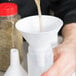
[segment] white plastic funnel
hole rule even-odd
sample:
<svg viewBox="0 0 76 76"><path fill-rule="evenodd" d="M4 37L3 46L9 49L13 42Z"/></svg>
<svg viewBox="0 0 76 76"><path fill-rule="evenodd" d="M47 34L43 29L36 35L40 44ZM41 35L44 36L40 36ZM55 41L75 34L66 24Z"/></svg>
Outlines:
<svg viewBox="0 0 76 76"><path fill-rule="evenodd" d="M24 70L20 64L19 53L17 49L13 48L12 50L11 48L10 59L10 65L8 69L6 71L4 75L5 76L27 76L27 74L25 70Z"/></svg>
<svg viewBox="0 0 76 76"><path fill-rule="evenodd" d="M20 20L16 23L16 28L21 32L23 36L29 44L29 46L28 51L29 51L27 55L28 61L28 75L31 76L41 76L41 74L51 67L51 66L53 63L53 53L52 48L53 47L57 45L58 37L58 32L62 26L63 24L62 20L56 17L52 16L42 15L42 25L43 29L42 27L42 32L40 32L39 20L39 16L33 16L24 18ZM52 47L51 46L52 44Z"/></svg>
<svg viewBox="0 0 76 76"><path fill-rule="evenodd" d="M25 18L24 18L20 20L16 23L16 27L22 34L25 39L26 39L30 46L36 48L36 49L42 47L49 46L50 44L54 45L52 44L57 44L58 38L58 32L62 26L63 25L63 21L62 20L58 18L53 16L43 15L42 16L42 22L43 32L40 32L39 19L39 17L37 16L32 16Z"/></svg>

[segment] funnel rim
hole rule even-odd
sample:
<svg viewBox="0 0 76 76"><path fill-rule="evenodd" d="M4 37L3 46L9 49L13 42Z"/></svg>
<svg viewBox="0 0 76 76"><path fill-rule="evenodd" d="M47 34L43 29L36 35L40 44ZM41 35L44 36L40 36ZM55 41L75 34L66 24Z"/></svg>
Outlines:
<svg viewBox="0 0 76 76"><path fill-rule="evenodd" d="M53 29L53 32L52 30L46 31L39 32L41 31L37 32L26 32L28 34L45 34L49 32L51 32L51 33L54 32L58 32L59 31L57 27L56 29ZM38 15L35 15L31 16L25 17L21 19L16 22L16 26L15 26L17 29L18 30L21 32L25 32L26 31L21 31L23 30L19 29L17 24L21 21L25 19L25 20L32 17L38 17ZM61 23L61 28L63 25L63 20L61 18L54 16L46 15L42 15L42 17L49 17L54 18L60 21Z"/></svg>

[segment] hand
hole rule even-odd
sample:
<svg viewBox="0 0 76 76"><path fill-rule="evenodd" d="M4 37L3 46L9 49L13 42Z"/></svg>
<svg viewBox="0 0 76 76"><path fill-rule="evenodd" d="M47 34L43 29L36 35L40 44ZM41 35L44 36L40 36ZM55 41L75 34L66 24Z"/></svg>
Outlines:
<svg viewBox="0 0 76 76"><path fill-rule="evenodd" d="M71 42L70 44L70 40L69 42L67 41L64 42L58 46L59 47L54 48L54 63L52 67L46 72L43 74L41 75L44 76L71 76L74 71L75 71L76 67L76 47L73 46Z"/></svg>

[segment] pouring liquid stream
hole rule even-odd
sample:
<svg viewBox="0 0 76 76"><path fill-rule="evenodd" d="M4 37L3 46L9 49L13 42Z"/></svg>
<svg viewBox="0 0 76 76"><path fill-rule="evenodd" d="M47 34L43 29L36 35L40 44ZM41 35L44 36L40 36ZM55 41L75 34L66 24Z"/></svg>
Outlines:
<svg viewBox="0 0 76 76"><path fill-rule="evenodd" d="M12 48L15 48L15 40L14 42L15 38L15 26L12 26ZM14 25L14 22L11 21L13 25Z"/></svg>
<svg viewBox="0 0 76 76"><path fill-rule="evenodd" d="M42 16L41 12L40 1L41 0L35 0L35 3L37 7L39 18L40 30L41 33L43 31L42 26L42 18L41 14Z"/></svg>

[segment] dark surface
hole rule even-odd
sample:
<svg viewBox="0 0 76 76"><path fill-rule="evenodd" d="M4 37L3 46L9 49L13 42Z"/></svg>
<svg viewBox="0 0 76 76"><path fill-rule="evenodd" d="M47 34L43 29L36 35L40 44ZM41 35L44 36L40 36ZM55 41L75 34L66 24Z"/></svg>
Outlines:
<svg viewBox="0 0 76 76"><path fill-rule="evenodd" d="M42 14L49 15L49 14L54 14L56 16L61 18L61 20L62 18L65 24L67 23L76 22L76 0L41 0L41 8ZM37 10L34 0L0 0L0 3L5 2L13 2L18 4L19 11L19 15L20 14L22 18L25 17L33 15L36 15L37 14ZM51 9L51 13L50 12Z"/></svg>

